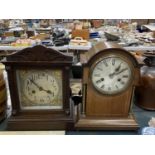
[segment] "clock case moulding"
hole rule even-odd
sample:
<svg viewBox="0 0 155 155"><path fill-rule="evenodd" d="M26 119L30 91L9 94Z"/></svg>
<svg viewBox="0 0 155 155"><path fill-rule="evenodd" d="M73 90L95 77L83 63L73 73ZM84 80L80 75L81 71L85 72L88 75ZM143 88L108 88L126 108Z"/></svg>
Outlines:
<svg viewBox="0 0 155 155"><path fill-rule="evenodd" d="M53 49L44 47L44 46L39 45L34 47L25 49L17 52L6 57L1 63L5 64L6 70L8 74L8 79L11 98L12 106L12 113L8 120L7 130L64 130L68 130L74 127L74 116L73 112L74 108L73 104L70 99L69 77L71 65L72 65L72 56L69 56L62 53ZM54 109L28 110L24 110L20 108L19 94L18 92L17 85L16 70L20 70L18 69L52 69L62 70L62 92L63 98L62 109Z"/></svg>
<svg viewBox="0 0 155 155"><path fill-rule="evenodd" d="M79 104L77 108L77 113L75 127L76 129L87 130L137 130L139 126L136 121L134 116L132 113L132 108L134 93L135 86L139 85L140 70L140 66L139 64L133 55L127 51L123 49L118 45L113 43L107 42L101 42L93 46L91 50L85 54L81 55L81 60L83 67L83 77L82 81L83 89L83 97L82 104ZM132 76L133 76L128 87L124 91L114 95L106 95L99 92L94 88L92 83L91 80L91 69L94 64L99 60L106 55L119 55L125 58L127 63L132 66L133 72Z"/></svg>

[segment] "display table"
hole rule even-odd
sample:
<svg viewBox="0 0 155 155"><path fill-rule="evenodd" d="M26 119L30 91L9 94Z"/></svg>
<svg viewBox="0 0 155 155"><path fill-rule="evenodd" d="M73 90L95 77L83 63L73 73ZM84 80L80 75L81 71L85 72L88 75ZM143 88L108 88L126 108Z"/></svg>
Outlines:
<svg viewBox="0 0 155 155"><path fill-rule="evenodd" d="M151 31L155 31L155 25L142 25Z"/></svg>
<svg viewBox="0 0 155 155"><path fill-rule="evenodd" d="M155 46L128 46L123 48L126 50L131 51L154 51L155 50Z"/></svg>
<svg viewBox="0 0 155 155"><path fill-rule="evenodd" d="M2 131L1 133L0 131L0 135L65 135L65 131Z"/></svg>
<svg viewBox="0 0 155 155"><path fill-rule="evenodd" d="M80 62L80 56L81 54L86 52L91 49L91 48L92 47L90 43L88 46L73 46L69 45L59 46L50 46L47 48L52 48L56 50L62 51L71 52L76 56L77 60L77 62ZM7 46L0 46L0 56L2 56L2 57L7 55L13 52L22 50L23 49L28 47L23 47ZM155 46L127 46L122 48L126 49L124 50L130 51L134 51L132 52L137 51L155 51Z"/></svg>
<svg viewBox="0 0 155 155"><path fill-rule="evenodd" d="M16 51L21 50L25 48L29 48L27 47L26 47L22 46L24 47L20 46L22 47L12 46L0 46L0 51L4 51L2 50L7 51ZM65 46L52 46L48 48L52 48L58 50L68 50L68 45L63 45Z"/></svg>
<svg viewBox="0 0 155 155"><path fill-rule="evenodd" d="M66 45L62 46L50 46L47 48L52 48L58 50L70 50L68 49L73 50L89 50L91 47L91 45L84 47L86 46L77 46ZM124 50L134 51L138 50L145 51L151 51L155 50L155 46L127 46L122 48L126 49ZM25 48L26 48L28 47L23 47L7 46L0 46L0 51L16 51L21 50Z"/></svg>
<svg viewBox="0 0 155 155"><path fill-rule="evenodd" d="M155 135L155 128L151 127L144 127L142 130L141 134L144 135Z"/></svg>

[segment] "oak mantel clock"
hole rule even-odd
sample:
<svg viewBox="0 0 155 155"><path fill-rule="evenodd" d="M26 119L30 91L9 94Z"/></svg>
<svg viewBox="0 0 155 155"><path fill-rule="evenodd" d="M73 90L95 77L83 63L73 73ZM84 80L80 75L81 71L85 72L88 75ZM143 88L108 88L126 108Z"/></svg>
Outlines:
<svg viewBox="0 0 155 155"><path fill-rule="evenodd" d="M104 130L102 129L119 130L135 130L139 127L131 111L132 100L134 92L134 87L138 84L139 78L139 66L135 58L127 51L121 48L114 44L108 43L100 42L93 47L89 52L80 57L83 64L83 99L82 104L79 104L77 115L77 121L75 125L77 129L91 130L95 129Z"/></svg>
<svg viewBox="0 0 155 155"><path fill-rule="evenodd" d="M69 73L72 62L72 57L61 53L53 49L48 48L39 45L34 47L25 49L8 56L3 62L5 64L8 75L9 86L10 90L12 105L12 114L8 121L8 130L34 130L65 129L70 128L73 124L73 107L70 102L69 85Z"/></svg>

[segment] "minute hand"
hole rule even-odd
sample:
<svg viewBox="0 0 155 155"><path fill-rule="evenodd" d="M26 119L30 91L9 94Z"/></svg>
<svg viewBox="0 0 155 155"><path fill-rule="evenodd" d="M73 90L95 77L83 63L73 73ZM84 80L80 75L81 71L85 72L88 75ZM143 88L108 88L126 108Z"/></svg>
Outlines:
<svg viewBox="0 0 155 155"><path fill-rule="evenodd" d="M53 93L49 90L47 90L40 86L35 82L31 79L30 81L37 87L39 87L37 88L41 91L44 91L48 93L48 94L52 94Z"/></svg>
<svg viewBox="0 0 155 155"><path fill-rule="evenodd" d="M129 68L125 68L119 71L120 72L115 72L115 75L117 75L127 70Z"/></svg>
<svg viewBox="0 0 155 155"><path fill-rule="evenodd" d="M35 80L30 79L30 80L40 91L41 87L35 82L33 81Z"/></svg>

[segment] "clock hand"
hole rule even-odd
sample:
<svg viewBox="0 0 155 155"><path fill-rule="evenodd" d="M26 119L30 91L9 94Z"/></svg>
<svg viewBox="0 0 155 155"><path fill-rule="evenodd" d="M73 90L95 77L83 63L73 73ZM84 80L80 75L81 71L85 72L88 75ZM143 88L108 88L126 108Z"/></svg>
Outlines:
<svg viewBox="0 0 155 155"><path fill-rule="evenodd" d="M49 94L51 94L53 93L49 90L42 89L45 91Z"/></svg>
<svg viewBox="0 0 155 155"><path fill-rule="evenodd" d="M48 93L48 94L52 94L53 93L49 90L46 90L42 87L40 86L35 82L31 79L29 80L36 86L36 88L37 86L40 91L44 91Z"/></svg>
<svg viewBox="0 0 155 155"><path fill-rule="evenodd" d="M116 68L115 67L115 72L118 72L120 69L122 62L121 62L119 66Z"/></svg>
<svg viewBox="0 0 155 155"><path fill-rule="evenodd" d="M45 89L41 87L43 92L44 91L47 93L52 95L53 96L54 96L54 92L53 94L50 90L45 90Z"/></svg>
<svg viewBox="0 0 155 155"><path fill-rule="evenodd" d="M115 73L115 75L117 75L123 72L129 68L125 68L121 70L120 71Z"/></svg>
<svg viewBox="0 0 155 155"><path fill-rule="evenodd" d="M117 75L123 72L129 68L125 68L123 69L118 72L118 71L108 75L110 76L108 77L113 78L114 75Z"/></svg>
<svg viewBox="0 0 155 155"><path fill-rule="evenodd" d="M38 88L41 92L42 88L43 87L41 87L35 82L31 79L30 80L37 88L38 86Z"/></svg>
<svg viewBox="0 0 155 155"><path fill-rule="evenodd" d="M116 73L117 72L120 70L122 62L121 62L117 68L115 68L115 71L113 73L109 74L109 77L112 78L113 78L113 77Z"/></svg>

